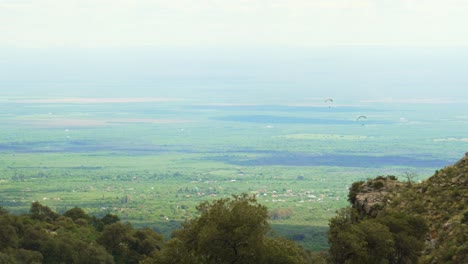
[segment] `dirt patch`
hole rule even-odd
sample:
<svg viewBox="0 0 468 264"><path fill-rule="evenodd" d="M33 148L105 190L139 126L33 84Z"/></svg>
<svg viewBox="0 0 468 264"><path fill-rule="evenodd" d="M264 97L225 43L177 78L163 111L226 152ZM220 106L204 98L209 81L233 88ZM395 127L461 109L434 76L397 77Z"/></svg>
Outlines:
<svg viewBox="0 0 468 264"><path fill-rule="evenodd" d="M154 119L136 118L121 118L117 119L112 119L106 120L106 123L116 124L121 123L130 123L128 124L135 123L143 123L160 124L164 124L181 123L192 122L189 120L167 119Z"/></svg>
<svg viewBox="0 0 468 264"><path fill-rule="evenodd" d="M180 101L183 99L175 98L45 98L43 99L22 99L12 100L9 102L22 103L68 103L89 104L112 103L136 103L159 102Z"/></svg>
<svg viewBox="0 0 468 264"><path fill-rule="evenodd" d="M29 125L39 127L98 127L115 125L130 124L167 124L182 123L191 122L188 120L166 119L154 119L132 118L125 118L103 119L75 119L61 118L63 119L44 120L46 119L24 120L20 122L25 125Z"/></svg>
<svg viewBox="0 0 468 264"><path fill-rule="evenodd" d="M39 119L35 120L23 120L19 123L21 123L24 125L29 125L37 127L92 127L106 126L110 125L106 123L105 120L80 119L60 119L48 120Z"/></svg>

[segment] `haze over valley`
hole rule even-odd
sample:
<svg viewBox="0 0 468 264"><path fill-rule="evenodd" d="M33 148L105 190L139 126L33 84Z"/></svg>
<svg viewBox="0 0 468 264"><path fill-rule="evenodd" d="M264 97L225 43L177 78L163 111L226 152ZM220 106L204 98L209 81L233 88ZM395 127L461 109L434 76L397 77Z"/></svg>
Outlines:
<svg viewBox="0 0 468 264"><path fill-rule="evenodd" d="M303 0L253 1L112 1L0 0L0 221L31 218L49 228L44 234L55 245L63 245L60 231L65 218L75 230L91 229L86 245L101 244L106 263L137 263L144 260L170 263L171 250L189 252L201 262L210 258L192 252L181 241L195 231L208 208L242 205L259 211L262 233L272 239L264 248L244 248L256 253L281 248L297 248L290 239L307 250L320 251L320 260L344 264L349 258L339 259L341 240L334 237L333 230L353 230L360 234L375 234L358 231L367 223L382 234L394 231L386 225L397 218L401 226L420 223L407 228L418 242L408 258L410 263L419 257L428 236L435 246L437 226L423 221L440 220L442 227L455 221L461 231L466 224L463 205L449 204L454 216L425 214L433 201L423 193L441 193L462 204L466 190L451 191L443 188L463 182L465 162L462 158L468 150L468 60L467 3L455 0L439 1L373 1ZM388 203L374 207L384 213L383 219L357 208L358 191L373 195L372 187L394 195L393 187L418 202L414 207ZM143 246L134 246L132 253L116 253L107 248L105 225L125 223L132 244L152 236L151 252L142 252ZM34 251L27 237L0 245L0 261L15 258L20 264L21 250ZM441 259L459 261L465 249L451 244L431 252L453 252ZM397 246L385 244L384 258L389 263L404 263L394 260L399 254ZM366 254L354 263L380 263L367 256L380 255L367 248ZM312 253L297 249L291 255L299 259L315 257ZM39 262L52 259L41 251L27 255ZM345 219L350 210L358 210L360 219ZM221 221L228 214L220 213L212 222ZM8 232L22 229L5 227L0 232ZM232 251L237 261L237 243ZM357 225L348 228L342 221ZM421 220L421 215L435 218Z"/></svg>

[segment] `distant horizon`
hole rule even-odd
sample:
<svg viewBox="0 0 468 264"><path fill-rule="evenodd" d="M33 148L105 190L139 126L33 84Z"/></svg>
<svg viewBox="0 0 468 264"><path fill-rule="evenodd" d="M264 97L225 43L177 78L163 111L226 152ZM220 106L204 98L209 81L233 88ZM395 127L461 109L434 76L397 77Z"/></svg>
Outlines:
<svg viewBox="0 0 468 264"><path fill-rule="evenodd" d="M274 50L250 50L236 49L229 52L221 47L219 50L183 50L163 53L160 49L138 50L112 49L102 53L95 49L50 50L42 52L32 49L16 49L17 52L0 55L0 70L4 73L0 77L0 96L27 95L37 96L132 97L162 97L185 98L197 97L252 98L274 98L278 99L336 97L372 100L405 99L431 100L436 99L467 98L468 77L464 71L468 65L468 49L435 49L400 48L326 47L320 49L298 50L280 49Z"/></svg>
<svg viewBox="0 0 468 264"><path fill-rule="evenodd" d="M425 99L463 97L468 96L466 71L468 64L468 1L362 0L345 1L339 0L258 0L242 1L144 0L140 1L126 0L20 0L0 0L0 95L91 96L211 98L225 102L260 100L266 102L321 97L378 99L387 98L403 99L408 98Z"/></svg>

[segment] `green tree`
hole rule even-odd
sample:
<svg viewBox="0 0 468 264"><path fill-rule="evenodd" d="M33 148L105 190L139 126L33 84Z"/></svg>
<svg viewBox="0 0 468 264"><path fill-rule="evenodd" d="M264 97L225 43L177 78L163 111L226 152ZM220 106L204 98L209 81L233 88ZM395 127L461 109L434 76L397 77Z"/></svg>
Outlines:
<svg viewBox="0 0 468 264"><path fill-rule="evenodd" d="M360 258L353 258L353 263L371 264L380 263L391 263L392 257L394 253L395 249L395 243L393 235L390 231L388 227L380 223L374 219L368 219L360 222L357 226L360 231L364 234L363 238L366 244L366 252L364 257Z"/></svg>
<svg viewBox="0 0 468 264"><path fill-rule="evenodd" d="M266 236L270 229L268 222L268 212L266 207L259 204L254 196L243 195L235 195L231 198L220 199L210 202L204 202L197 206L200 216L184 223L183 228L173 233L173 238L163 250L161 254L157 254L154 263L215 263L219 264L228 263L303 263L302 250L295 244L282 239L269 238Z"/></svg>
<svg viewBox="0 0 468 264"><path fill-rule="evenodd" d="M42 223L37 223L36 221L36 223L25 225L20 241L20 246L18 247L23 248L29 250L36 251L40 251L45 243L50 239L51 239L51 237L43 226Z"/></svg>
<svg viewBox="0 0 468 264"><path fill-rule="evenodd" d="M65 212L63 215L64 216L72 218L74 221L78 219L90 220L91 218L89 215L84 212L81 208L75 207Z"/></svg>
<svg viewBox="0 0 468 264"><path fill-rule="evenodd" d="M96 228L97 231L102 232L104 228L104 226L112 224L120 221L120 218L116 215L110 214L106 214L105 216L100 219L99 219L94 216L92 216L90 221L92 225Z"/></svg>
<svg viewBox="0 0 468 264"><path fill-rule="evenodd" d="M117 222L105 226L103 232L97 241L106 248L106 250L112 254L116 263L138 263L151 255L155 255L161 248L163 241L163 237L151 229L145 228L136 230L128 223Z"/></svg>
<svg viewBox="0 0 468 264"><path fill-rule="evenodd" d="M43 263L43 256L39 252L22 249L20 249L8 248L0 253L0 263L3 264L22 264L26 263L31 264L39 264Z"/></svg>
<svg viewBox="0 0 468 264"><path fill-rule="evenodd" d="M416 263L424 247L424 239L428 229L427 224L423 217L409 215L397 212L388 213L376 219L378 221L388 227L390 232L393 234L395 243L395 251L392 256L391 263Z"/></svg>
<svg viewBox="0 0 468 264"><path fill-rule="evenodd" d="M136 230L133 234L133 239L131 244L129 245L131 249L138 253L140 256L137 258L141 259L152 254L154 251L158 251L161 249L163 242L163 236L157 233L153 230L149 228L143 228Z"/></svg>
<svg viewBox="0 0 468 264"><path fill-rule="evenodd" d="M133 238L132 237L133 227L128 223L124 224L120 222L119 222L105 226L103 231L101 235L97 240L97 242L105 247L108 252L112 254L116 263L129 263L131 257L131 253L129 249L129 244L132 243Z"/></svg>
<svg viewBox="0 0 468 264"><path fill-rule="evenodd" d="M4 214L6 215L0 215L0 250L10 247L17 248L19 243L19 238L15 228L12 222L14 217L15 216L11 216Z"/></svg>
<svg viewBox="0 0 468 264"><path fill-rule="evenodd" d="M265 249L264 254L262 258L261 263L275 264L284 264L295 263L299 264L306 263L303 254L303 248L298 247L296 243L292 241L282 237L278 237L272 238L268 237L263 240Z"/></svg>
<svg viewBox="0 0 468 264"><path fill-rule="evenodd" d="M119 217L116 215L110 214L106 214L105 216L101 218L101 222L102 221L104 225L107 225L115 223L120 221Z"/></svg>
<svg viewBox="0 0 468 264"><path fill-rule="evenodd" d="M177 264L181 263L186 264L197 264L202 263L198 255L196 255L196 252L190 250L185 242L177 238L173 238L166 242L162 251L160 252L154 252L148 257L142 261L142 264Z"/></svg>
<svg viewBox="0 0 468 264"><path fill-rule="evenodd" d="M330 226L328 234L328 239L330 246L329 253L332 263L340 264L343 263L348 263L353 259L361 259L365 257L367 244L365 241L365 233L358 227L354 223L352 215L356 212L351 208L346 208L337 213L339 214L330 220Z"/></svg>
<svg viewBox="0 0 468 264"><path fill-rule="evenodd" d="M180 239L186 242L190 251L198 253L202 260L208 263L258 263L259 257L257 253L261 251L262 239L269 230L269 226L267 222L268 214L267 208L257 203L255 198L245 194L241 196L233 196L233 199L221 199L213 201L212 203L204 202L197 206L197 210L201 213L200 217L184 224L184 228L179 235Z"/></svg>
<svg viewBox="0 0 468 264"><path fill-rule="evenodd" d="M356 195L360 192L361 188L361 187L364 183L364 181L357 181L359 182L354 182L349 189L348 197L348 201L352 204L354 204L356 200Z"/></svg>
<svg viewBox="0 0 468 264"><path fill-rule="evenodd" d="M78 237L66 235L60 235L53 239L46 242L41 250L41 251L44 256L44 263L64 263L87 264L113 264L114 262L113 257L101 246L95 243L81 240Z"/></svg>
<svg viewBox="0 0 468 264"><path fill-rule="evenodd" d="M338 213L338 215L330 220L330 227L328 235L330 246L329 253L333 263L360 263L364 264L385 263L393 264L406 263L416 263L419 255L424 247L424 237L427 231L427 225L422 217L407 215L400 213L386 213L375 218L365 219L360 219L354 216L357 212L352 208L346 208Z"/></svg>
<svg viewBox="0 0 468 264"><path fill-rule="evenodd" d="M4 215L8 214L8 211L1 206L0 207L0 215Z"/></svg>
<svg viewBox="0 0 468 264"><path fill-rule="evenodd" d="M58 218L60 215L56 213L49 208L49 207L42 205L39 202L35 201L37 202L33 202L31 206L30 211L31 218L37 220L42 221L51 222Z"/></svg>

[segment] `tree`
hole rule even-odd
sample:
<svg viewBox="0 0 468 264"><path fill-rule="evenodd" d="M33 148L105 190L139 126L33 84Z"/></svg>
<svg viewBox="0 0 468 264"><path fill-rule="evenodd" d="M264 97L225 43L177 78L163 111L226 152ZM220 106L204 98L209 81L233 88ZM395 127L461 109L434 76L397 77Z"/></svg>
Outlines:
<svg viewBox="0 0 468 264"><path fill-rule="evenodd" d="M360 259L356 259L355 263L367 263L371 264L378 263L391 263L390 260L391 260L395 250L395 241L393 235L389 229L386 225L380 223L374 219L368 219L360 222L357 226L364 234L364 240L366 243L366 253L364 258Z"/></svg>
<svg viewBox="0 0 468 264"><path fill-rule="evenodd" d="M97 240L97 242L105 247L107 251L113 255L116 263L128 263L131 256L131 253L129 249L129 243L131 243L133 239L132 236L133 227L128 223L124 224L120 222L116 222L116 223L105 226L101 236Z"/></svg>
<svg viewBox="0 0 468 264"><path fill-rule="evenodd" d="M0 250L10 247L12 247L16 248L17 247L19 243L19 239L16 231L14 226L12 224L12 218L14 218L14 216L4 215L0 215Z"/></svg>
<svg viewBox="0 0 468 264"><path fill-rule="evenodd" d="M43 228L42 223L33 223L35 224L26 225L22 231L22 234L19 247L22 248L29 250L36 251L40 251L43 247L43 246L51 237L47 232L45 228Z"/></svg>
<svg viewBox="0 0 468 264"><path fill-rule="evenodd" d="M302 254L303 253L303 249L299 247L292 241L282 237L278 237L272 238L268 237L264 239L264 244L265 248L264 255L262 258L261 263L276 264L302 263L306 263Z"/></svg>
<svg viewBox="0 0 468 264"><path fill-rule="evenodd" d="M356 226L357 221L356 217L357 213L354 208L348 208L341 209L336 216L330 220L328 235L328 240L330 245L329 252L332 263L340 264L348 262L353 258L362 258L365 254L366 248L365 238L365 233Z"/></svg>
<svg viewBox="0 0 468 264"><path fill-rule="evenodd" d="M192 251L190 251L185 242L177 238L173 238L166 242L162 251L160 252L155 252L141 262L143 264L177 264L181 263L188 264L197 264L201 263L199 256Z"/></svg>
<svg viewBox="0 0 468 264"><path fill-rule="evenodd" d="M151 229L146 228L135 230L130 223L126 223L117 222L105 226L101 236L96 240L107 249L106 250L112 254L116 263L138 263L147 257L155 254L159 251L163 242L163 237Z"/></svg>
<svg viewBox="0 0 468 264"><path fill-rule="evenodd" d="M332 259L333 263L360 263L364 264L383 263L416 263L418 258L424 246L424 237L428 229L423 217L407 215L401 213L387 212L375 218L365 219L361 219L354 217L356 209L348 208L343 210L335 217L330 220L330 227L328 235L330 245L329 252Z"/></svg>
<svg viewBox="0 0 468 264"><path fill-rule="evenodd" d="M106 214L105 216L101 218L101 222L102 221L104 225L107 225L115 223L120 221L119 217L116 215L110 214Z"/></svg>
<svg viewBox="0 0 468 264"><path fill-rule="evenodd" d="M17 264L29 263L30 264L38 264L43 263L43 259L42 255L39 252L22 249L18 249L8 248L0 253L0 263Z"/></svg>
<svg viewBox="0 0 468 264"><path fill-rule="evenodd" d="M408 186L411 186L414 181L414 180L417 176L418 175L414 172L405 172L404 175L405 173L404 177L408 180L407 181Z"/></svg>
<svg viewBox="0 0 468 264"><path fill-rule="evenodd" d="M136 230L133 234L134 239L130 245L130 248L139 254L143 258L150 255L155 251L160 251L163 241L163 236L157 233L153 230L149 228L143 228Z"/></svg>
<svg viewBox="0 0 468 264"><path fill-rule="evenodd" d="M428 229L426 222L421 216L414 216L396 212L388 213L383 215L377 219L379 222L387 226L394 237L395 243L395 251L392 257L392 263L416 263L424 247L424 239Z"/></svg>
<svg viewBox="0 0 468 264"><path fill-rule="evenodd" d="M388 263L394 252L394 240L389 228L373 219L368 219L355 224L349 224L338 227L331 225L329 229L333 229L333 236L329 236L330 247L329 252L334 264L335 263L350 263L363 264Z"/></svg>
<svg viewBox="0 0 468 264"><path fill-rule="evenodd" d="M121 221L117 215L107 214L105 216L100 219L99 220L96 216L92 216L90 220L89 220L92 226L94 226L97 231L102 232L105 226L108 225Z"/></svg>
<svg viewBox="0 0 468 264"><path fill-rule="evenodd" d="M64 216L72 218L73 220L74 221L78 219L90 220L91 218L89 215L84 212L85 211L80 208L76 207L65 212L63 215Z"/></svg>
<svg viewBox="0 0 468 264"><path fill-rule="evenodd" d="M60 215L56 213L49 208L49 207L42 205L38 202L37 201L32 203L30 210L31 218L37 220L41 221L52 222L60 216Z"/></svg>
<svg viewBox="0 0 468 264"><path fill-rule="evenodd" d="M356 200L356 195L360 192L361 188L361 187L364 183L364 181L357 181L356 183L355 181L349 189L348 197L348 201L352 204L354 204Z"/></svg>
<svg viewBox="0 0 468 264"><path fill-rule="evenodd" d="M304 263L301 254L302 250L294 243L283 239L270 238L266 236L270 229L268 222L268 212L266 207L259 204L254 196L243 195L234 195L230 198L221 199L210 202L204 202L197 206L200 216L194 219L185 222L182 229L174 231L173 236L161 253L155 256L154 262L159 263L215 263L219 264L228 263ZM274 256L276 260L272 261Z"/></svg>
<svg viewBox="0 0 468 264"><path fill-rule="evenodd" d="M190 251L198 253L201 258L209 263L234 263L238 262L247 263L258 263L258 254L255 254L261 251L262 239L269 230L269 226L267 222L268 214L267 208L257 203L255 197L245 194L240 196L233 196L233 199L220 199L212 202L214 203L204 202L197 206L197 210L201 213L200 217L184 224L184 228L179 235L180 239L186 242Z"/></svg>
<svg viewBox="0 0 468 264"><path fill-rule="evenodd" d="M3 215L6 214L4 215L8 214L8 210L7 210L1 206L0 207L0 215Z"/></svg>
<svg viewBox="0 0 468 264"><path fill-rule="evenodd" d="M67 233L68 234L60 235L53 239L46 242L41 250L42 254L44 257L44 263L66 263L89 264L114 264L113 258L102 246L95 243L85 241L78 239L78 238Z"/></svg>

